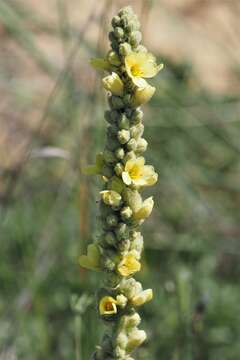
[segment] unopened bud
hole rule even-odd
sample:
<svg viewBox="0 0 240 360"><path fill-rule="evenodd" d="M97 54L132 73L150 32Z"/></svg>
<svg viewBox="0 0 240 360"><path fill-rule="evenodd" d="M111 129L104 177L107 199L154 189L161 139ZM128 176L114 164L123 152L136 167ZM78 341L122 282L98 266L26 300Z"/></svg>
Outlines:
<svg viewBox="0 0 240 360"><path fill-rule="evenodd" d="M125 154L124 149L122 148L118 148L115 152L116 159L117 158L121 160L124 158Z"/></svg>
<svg viewBox="0 0 240 360"><path fill-rule="evenodd" d="M127 144L127 149L130 151L135 151L137 147L137 143L135 139L133 137L132 140L131 138Z"/></svg>
<svg viewBox="0 0 240 360"><path fill-rule="evenodd" d="M119 131L118 130L118 134L117 136L120 143L123 144L127 143L130 139L130 132L127 130L123 129Z"/></svg>
<svg viewBox="0 0 240 360"><path fill-rule="evenodd" d="M117 176L121 176L122 172L124 171L124 167L122 163L117 163L114 168L114 170Z"/></svg>
<svg viewBox="0 0 240 360"><path fill-rule="evenodd" d="M121 216L123 220L129 220L127 219L131 218L132 214L132 211L130 207L128 206L124 207L121 211Z"/></svg>

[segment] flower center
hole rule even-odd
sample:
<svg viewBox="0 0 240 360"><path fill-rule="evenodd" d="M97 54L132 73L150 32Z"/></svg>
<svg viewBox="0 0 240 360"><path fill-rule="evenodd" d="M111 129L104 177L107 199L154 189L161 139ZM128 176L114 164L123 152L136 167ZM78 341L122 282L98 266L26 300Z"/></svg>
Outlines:
<svg viewBox="0 0 240 360"><path fill-rule="evenodd" d="M142 73L140 66L137 64L135 64L131 66L131 72L134 77L139 77L143 74Z"/></svg>
<svg viewBox="0 0 240 360"><path fill-rule="evenodd" d="M131 170L129 172L130 177L133 179L137 179L141 176L141 172L139 167L135 165L136 166L133 166Z"/></svg>
<svg viewBox="0 0 240 360"><path fill-rule="evenodd" d="M113 310L113 306L111 302L107 302L105 305L106 312L107 311L112 311Z"/></svg>

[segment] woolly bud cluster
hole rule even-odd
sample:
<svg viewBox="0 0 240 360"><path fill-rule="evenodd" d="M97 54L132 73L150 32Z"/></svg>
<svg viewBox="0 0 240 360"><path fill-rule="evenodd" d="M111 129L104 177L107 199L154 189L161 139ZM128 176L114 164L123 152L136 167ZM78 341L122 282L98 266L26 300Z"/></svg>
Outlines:
<svg viewBox="0 0 240 360"><path fill-rule="evenodd" d="M105 323L111 325L109 333L105 334L101 344L93 355L93 359L98 360L112 359L125 360L133 360L131 355L135 348L142 344L146 338L146 333L138 328L141 319L137 311L138 307L152 299L152 289L143 290L141 284L135 280L132 276L141 269L141 255L143 248L143 238L138 228L151 214L154 204L153 198L142 199L140 191L145 187L154 185L157 181L158 176L153 167L145 164L145 159L143 155L147 148L147 142L143 137L144 128L143 121L143 113L139 106L150 100L156 90L144 79L154 77L163 66L156 63L156 59L141 43L142 38L139 21L130 7L124 7L112 20L112 30L109 34L111 49L105 58L92 59L91 63L97 69L105 70L107 74L102 80L103 87L107 90L110 109L105 112L105 118L108 124L105 148L103 152L97 155L95 164L87 167L86 173L100 175L104 182L104 187L99 196L100 200L100 208L101 234L94 243L88 246L87 255L80 256L80 265L86 268L105 272L104 286L98 290L97 308L100 316Z"/></svg>

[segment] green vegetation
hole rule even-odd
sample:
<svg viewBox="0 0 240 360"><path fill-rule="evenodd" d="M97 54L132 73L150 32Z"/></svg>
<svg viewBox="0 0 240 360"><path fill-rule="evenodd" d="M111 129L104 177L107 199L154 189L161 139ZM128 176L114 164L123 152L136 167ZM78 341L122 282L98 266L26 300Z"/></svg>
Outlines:
<svg viewBox="0 0 240 360"><path fill-rule="evenodd" d="M153 287L155 296L151 304L142 309L143 325L148 334L148 340L138 353L138 360L238 360L240 356L239 282L240 268L239 228L240 218L239 156L240 145L239 99L227 96L217 97L200 89L190 67L173 65L169 60L160 58L165 64L165 69L154 83L157 89L154 99L145 107L147 123L145 135L150 144L146 157L159 174L159 183L149 191L154 192L155 206L152 216L144 225L145 249L143 270L138 277L145 287ZM101 324L96 320L95 301L92 295L99 284L99 275L80 269L78 265L78 256L84 252L98 228L95 201L100 184L94 179L85 178L81 173L81 166L91 161L103 145L104 123L102 116L105 108L104 100L98 96L99 84L95 84L94 91L77 80L75 60L78 54L74 49L84 50L84 60L93 55L90 45L72 30L74 42L62 71L52 66L52 62L37 48L30 30L25 34L30 13L19 9L14 1L2 1L0 8L0 20L10 37L32 57L32 61L51 78L55 79L59 72L55 89L46 108L40 108L41 119L48 125L46 132L34 131L30 148L31 156L16 168L1 169L3 190L0 217L1 239L0 264L0 358L11 359L10 354L16 354L16 359L33 360L72 359L87 360L102 334ZM20 93L17 82L14 89L16 111L29 111L36 105L26 85ZM47 147L67 150L67 158L47 156L31 151ZM31 15L31 22L43 27L43 23ZM5 81L4 66L0 73L1 84ZM79 49L79 38L83 40Z"/></svg>

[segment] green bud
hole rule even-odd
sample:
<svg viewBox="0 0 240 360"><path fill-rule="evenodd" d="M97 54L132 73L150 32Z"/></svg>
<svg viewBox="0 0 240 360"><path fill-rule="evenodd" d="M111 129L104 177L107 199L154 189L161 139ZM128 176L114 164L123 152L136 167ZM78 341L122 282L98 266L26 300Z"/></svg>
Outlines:
<svg viewBox="0 0 240 360"><path fill-rule="evenodd" d="M119 131L118 130L118 134L117 136L120 143L123 144L127 143L130 139L130 132L127 130L123 129Z"/></svg>
<svg viewBox="0 0 240 360"><path fill-rule="evenodd" d="M126 238L128 235L128 229L126 224L124 223L120 223L116 229L115 232L118 240L120 240Z"/></svg>
<svg viewBox="0 0 240 360"><path fill-rule="evenodd" d="M118 131L118 127L114 124L113 124L109 126L108 125L107 131L107 135L113 136L111 135L116 135Z"/></svg>
<svg viewBox="0 0 240 360"><path fill-rule="evenodd" d="M111 22L113 27L119 26L121 18L119 18L121 17L117 15L113 17L112 22Z"/></svg>
<svg viewBox="0 0 240 360"><path fill-rule="evenodd" d="M140 43L142 39L142 35L140 31L134 31L130 33L129 40L130 44L134 47L137 47Z"/></svg>
<svg viewBox="0 0 240 360"><path fill-rule="evenodd" d="M121 117L119 121L119 128L122 129L128 130L130 126L129 120L128 119L124 113L120 115L122 116Z"/></svg>
<svg viewBox="0 0 240 360"><path fill-rule="evenodd" d="M112 110L110 111L112 122L114 122L114 123L118 121L120 114L117 110Z"/></svg>
<svg viewBox="0 0 240 360"><path fill-rule="evenodd" d="M121 9L120 10L118 14L120 17L125 16L130 16L134 15L134 13L131 6L126 6Z"/></svg>
<svg viewBox="0 0 240 360"><path fill-rule="evenodd" d="M103 157L105 162L108 163L112 163L116 162L117 159L116 158L112 152L106 149L105 149L103 153Z"/></svg>
<svg viewBox="0 0 240 360"><path fill-rule="evenodd" d="M120 40L124 37L124 30L120 27L115 27L114 29L114 33L117 39Z"/></svg>
<svg viewBox="0 0 240 360"><path fill-rule="evenodd" d="M138 108L134 110L131 117L131 120L133 124L138 124L142 121L143 117L143 113L141 109Z"/></svg>
<svg viewBox="0 0 240 360"><path fill-rule="evenodd" d="M127 220L131 218L132 214L132 211L130 207L128 206L124 207L121 211L121 216L123 220Z"/></svg>
<svg viewBox="0 0 240 360"><path fill-rule="evenodd" d="M116 246L116 239L115 235L111 232L107 232L104 238L105 242L109 245L112 246Z"/></svg>
<svg viewBox="0 0 240 360"><path fill-rule="evenodd" d="M110 180L109 182L108 180L108 189L111 190L118 192L120 194L121 194L124 188L124 184L122 180L118 177L117 176L113 176Z"/></svg>
<svg viewBox="0 0 240 360"><path fill-rule="evenodd" d="M119 52L122 56L126 56L132 52L132 50L131 45L126 42L119 45Z"/></svg>
<svg viewBox="0 0 240 360"><path fill-rule="evenodd" d="M114 168L114 170L117 176L121 176L122 172L124 171L124 167L123 164L119 163L117 163Z"/></svg>
<svg viewBox="0 0 240 360"><path fill-rule="evenodd" d="M105 256L106 257L102 256L104 257L101 257L101 263L102 267L108 270L108 271L112 271L114 270L116 265L115 265L114 261L110 258Z"/></svg>
<svg viewBox="0 0 240 360"><path fill-rule="evenodd" d="M135 139L133 138L131 138L127 144L127 149L130 151L135 151L137 147L137 143Z"/></svg>
<svg viewBox="0 0 240 360"><path fill-rule="evenodd" d="M147 150L148 142L143 138L139 138L141 139L138 139L137 143L137 147L136 152L138 152L140 154L146 151Z"/></svg>
<svg viewBox="0 0 240 360"><path fill-rule="evenodd" d="M146 334L144 330L140 330L136 328L129 334L127 349L129 352L133 351L136 347L140 346L146 339Z"/></svg>
<svg viewBox="0 0 240 360"><path fill-rule="evenodd" d="M118 222L118 217L116 215L112 214L108 216L107 215L106 221L107 225L111 227L113 227L117 226Z"/></svg>
<svg viewBox="0 0 240 360"><path fill-rule="evenodd" d="M118 345L121 349L125 349L127 345L128 341L128 338L125 332L120 332L117 337L116 340L117 347Z"/></svg>
<svg viewBox="0 0 240 360"><path fill-rule="evenodd" d="M141 136L142 136L142 135L144 131L144 125L141 123L140 123L136 125L131 127L130 129L130 133L132 138L137 139Z"/></svg>
<svg viewBox="0 0 240 360"><path fill-rule="evenodd" d="M140 316L136 311L133 315L125 316L124 323L125 327L130 328L131 328L135 327L139 325L141 321L141 317Z"/></svg>
<svg viewBox="0 0 240 360"><path fill-rule="evenodd" d="M115 51L111 50L111 52L110 50L107 56L107 58L110 64L115 66L119 66L121 65L121 61L118 55Z"/></svg>
<svg viewBox="0 0 240 360"><path fill-rule="evenodd" d="M109 102L110 100L110 105L112 108L117 110L118 109L122 109L124 106L123 100L120 97L116 96L111 96Z"/></svg>
<svg viewBox="0 0 240 360"><path fill-rule="evenodd" d="M115 151L115 155L117 159L122 160L124 158L125 154L124 149L123 148L119 148Z"/></svg>
<svg viewBox="0 0 240 360"><path fill-rule="evenodd" d="M125 105L130 105L131 103L131 94L125 94L123 97L123 101Z"/></svg>

